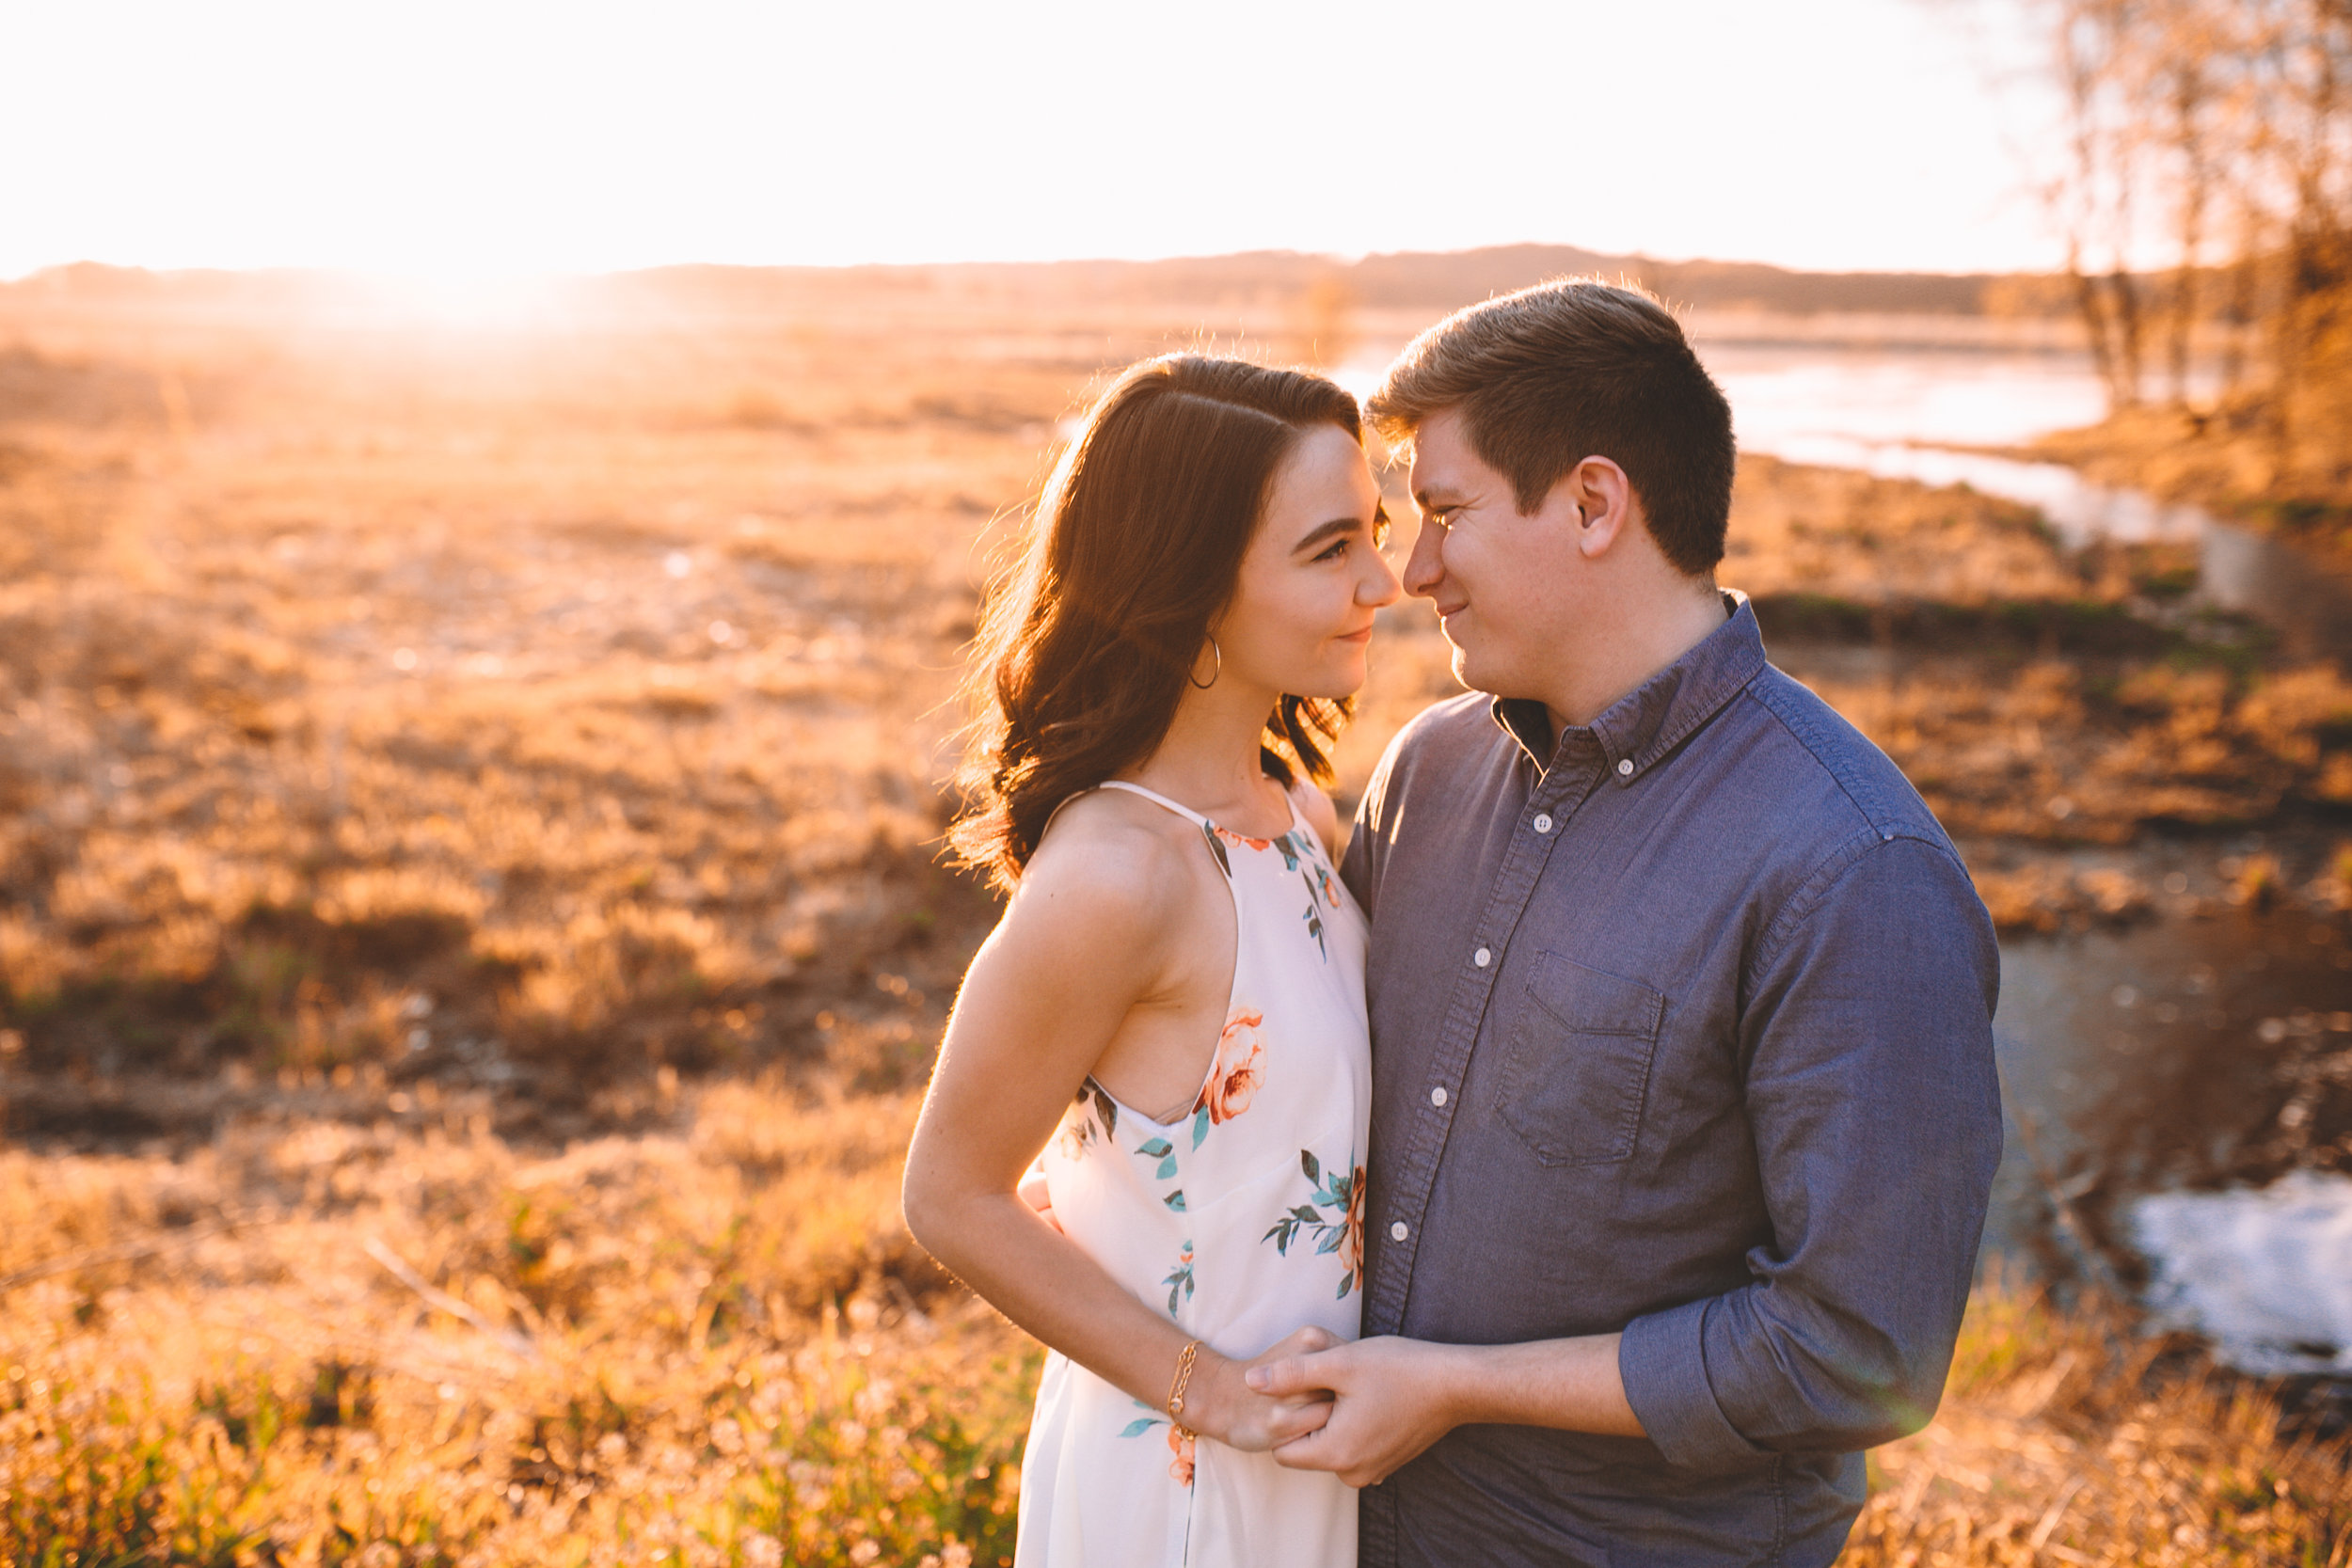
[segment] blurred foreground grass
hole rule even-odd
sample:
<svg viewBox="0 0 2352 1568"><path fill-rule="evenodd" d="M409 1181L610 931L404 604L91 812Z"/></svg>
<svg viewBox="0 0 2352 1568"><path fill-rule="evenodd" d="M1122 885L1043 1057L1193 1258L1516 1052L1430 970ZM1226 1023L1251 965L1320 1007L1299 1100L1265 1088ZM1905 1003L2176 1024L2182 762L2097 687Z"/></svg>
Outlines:
<svg viewBox="0 0 2352 1568"><path fill-rule="evenodd" d="M1035 1347L920 1266L895 1215L895 1179L913 1105L900 1096L813 1102L773 1087L723 1085L688 1097L675 1133L590 1141L546 1160L483 1134L460 1140L317 1124L268 1142L227 1143L182 1161L7 1155L0 1168L0 1562L360 1564L995 1564L1009 1561ZM1848 1555L1857 1565L2340 1563L2352 1561L2352 1488L2344 1443L2294 1435L2274 1390L2217 1374L2176 1342L2138 1338L2111 1311L2057 1311L2020 1281L1994 1278L1975 1298L1944 1408L1928 1431L1874 1455L1874 1492Z"/></svg>

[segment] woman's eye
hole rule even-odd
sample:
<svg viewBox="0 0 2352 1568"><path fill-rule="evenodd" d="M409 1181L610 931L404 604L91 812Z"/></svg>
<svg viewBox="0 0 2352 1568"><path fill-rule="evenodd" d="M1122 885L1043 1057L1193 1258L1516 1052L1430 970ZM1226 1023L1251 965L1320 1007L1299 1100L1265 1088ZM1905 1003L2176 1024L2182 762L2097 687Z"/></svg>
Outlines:
<svg viewBox="0 0 2352 1568"><path fill-rule="evenodd" d="M1343 538L1336 541L1312 559L1319 562L1336 560L1345 553L1351 542L1347 539Z"/></svg>

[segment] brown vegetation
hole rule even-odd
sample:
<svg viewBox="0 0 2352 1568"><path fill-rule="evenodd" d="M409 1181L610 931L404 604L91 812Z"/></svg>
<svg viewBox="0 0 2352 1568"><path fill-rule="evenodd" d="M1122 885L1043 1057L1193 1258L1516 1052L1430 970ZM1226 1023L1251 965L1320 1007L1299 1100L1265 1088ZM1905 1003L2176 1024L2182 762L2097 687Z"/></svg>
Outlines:
<svg viewBox="0 0 2352 1568"><path fill-rule="evenodd" d="M2112 1308L2082 1305L2061 1314L2029 1289L1997 1281L1977 1291L1963 1333L1944 1406L1929 1429L1873 1454L1873 1492L1840 1561L1861 1568L1954 1568L1978 1564L2334 1565L2352 1560L2352 1490L2340 1446L2300 1432L2265 1390L2213 1373L2181 1342L2137 1337Z"/></svg>
<svg viewBox="0 0 2352 1568"><path fill-rule="evenodd" d="M459 1138L325 1124L246 1130L183 1162L82 1156L0 1159L0 1560L330 1564L389 1568L605 1563L987 1565L1009 1561L1019 1447L1037 1352L967 1298L906 1286L888 1260L907 1246L890 1198L911 1105L903 1097L811 1102L765 1087L717 1085L690 1096L671 1133L585 1142L549 1159L480 1133ZM1976 1295L1942 1412L1929 1430L1874 1453L1872 1492L1847 1559L1858 1564L2347 1562L2352 1560L2352 1498L2341 1449L2297 1426L2271 1389L2216 1375L2177 1341L2142 1338L2108 1309L2058 1310L2019 1282L1995 1279Z"/></svg>
<svg viewBox="0 0 2352 1568"><path fill-rule="evenodd" d="M455 1137L326 1123L250 1126L184 1161L0 1156L0 1562L394 1565L993 1563L1009 1559L1020 1436L1037 1356L1001 1322L956 1298L924 1311L899 1275L915 1256L896 1219L898 1169L913 1112L904 1094L818 1102L736 1085L704 1091L675 1134L580 1142L555 1158L529 1155L485 1132Z"/></svg>
<svg viewBox="0 0 2352 1568"><path fill-rule="evenodd" d="M718 277L666 294L653 283L529 331L457 333L249 294L177 303L0 293L0 1124L21 1146L0 1167L0 1557L40 1544L199 1562L953 1561L1005 1551L1029 1351L920 1259L895 1213L898 1153L947 997L993 906L937 865L954 674L992 544L1039 480L1055 426L1104 368L1201 333L1285 358L1364 326L1339 294L1275 292L1212 311L912 277L884 287ZM1889 747L1961 833L2005 927L2047 928L2172 908L2131 848L2156 831L2217 863L2223 829L2270 832L2269 897L2323 905L2352 767L2352 697L2332 671L2284 666L2247 626L2178 612L2178 562L2148 552L2066 553L2024 511L1982 497L1749 461L1724 580L1755 593L1774 654ZM2090 1357L2091 1330L2017 1306L2018 1368L1964 1376L1937 1432L1892 1452L1857 1549L2009 1561L2078 1467L2091 1477L2033 1548L2110 1560L2149 1530L2270 1531L2330 1557L2343 1530L2317 1465L2266 1438L2265 1395L2201 1436L2132 1413L2173 1370ZM1425 605L1388 613L1362 716L1338 758L1351 792L1406 716L1455 688ZM2259 1521L2232 1477L2252 1463L2287 1481ZM2116 1443L2180 1484L2093 1465Z"/></svg>

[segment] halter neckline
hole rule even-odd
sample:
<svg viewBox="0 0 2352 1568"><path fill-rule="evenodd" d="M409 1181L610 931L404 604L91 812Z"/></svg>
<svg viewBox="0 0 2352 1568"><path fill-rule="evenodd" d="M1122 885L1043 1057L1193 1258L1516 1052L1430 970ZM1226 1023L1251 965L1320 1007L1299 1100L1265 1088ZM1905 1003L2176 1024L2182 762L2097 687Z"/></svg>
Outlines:
<svg viewBox="0 0 2352 1568"><path fill-rule="evenodd" d="M1143 785L1120 780L1107 780L1099 787L1124 791L1140 796L1191 821L1205 830L1224 833L1238 839L1250 840L1254 836L1240 833L1216 822L1203 814ZM1287 832L1300 826L1300 816L1295 799L1285 790L1285 800L1292 821L1280 832Z"/></svg>

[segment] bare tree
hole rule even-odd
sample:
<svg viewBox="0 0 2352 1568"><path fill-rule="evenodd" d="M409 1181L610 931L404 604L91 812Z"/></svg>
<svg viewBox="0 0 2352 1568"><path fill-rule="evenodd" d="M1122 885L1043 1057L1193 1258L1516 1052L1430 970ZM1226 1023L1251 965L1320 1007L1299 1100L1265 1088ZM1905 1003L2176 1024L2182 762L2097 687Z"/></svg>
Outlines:
<svg viewBox="0 0 2352 1568"><path fill-rule="evenodd" d="M2139 403L2152 338L2169 403L2187 404L2200 342L2219 335L2225 394L2255 414L2270 440L2274 486L2313 485L2352 496L2352 0L2043 0L2052 71L2067 110L2066 163L2048 191L2066 239L2067 271L2098 368L2119 410ZM2170 250L2169 269L2151 265L2160 247Z"/></svg>

